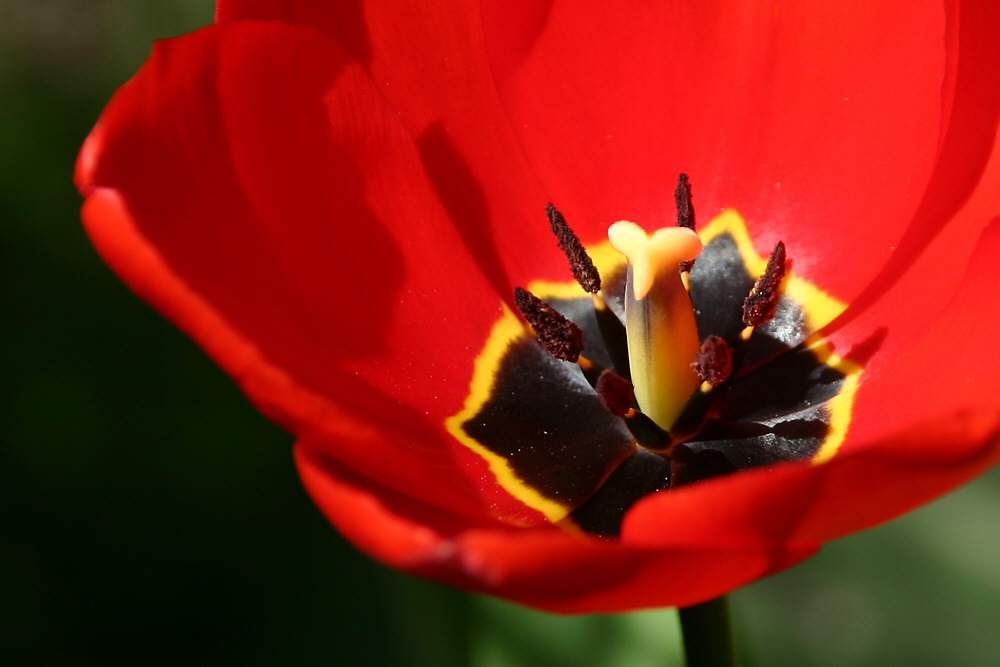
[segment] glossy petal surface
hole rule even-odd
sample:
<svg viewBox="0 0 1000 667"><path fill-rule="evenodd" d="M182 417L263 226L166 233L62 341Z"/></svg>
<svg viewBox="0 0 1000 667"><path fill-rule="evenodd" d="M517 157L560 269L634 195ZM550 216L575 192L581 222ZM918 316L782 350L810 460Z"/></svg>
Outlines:
<svg viewBox="0 0 1000 667"><path fill-rule="evenodd" d="M569 533L554 527L525 530L504 526L475 524L413 501L410 497L353 475L331 460L299 446L295 456L305 486L326 516L357 546L390 565L460 587L495 594L540 608L562 612L598 610L615 611L662 605L665 598L683 606L722 593L774 571L791 566L815 552L816 543L787 544L770 538L747 529L712 542L681 535L654 545L623 546L615 541L595 539Z"/></svg>
<svg viewBox="0 0 1000 667"><path fill-rule="evenodd" d="M792 251L798 272L846 301L864 289L904 235L917 244L932 235L974 183L986 155L973 147L991 141L995 125L996 86L988 85L985 97L969 98L978 73L997 70L979 30L998 21L979 4L839 3L832 5L773 3L633 3L627 12L605 2L529 3L534 11L510 12L502 2L484 3L485 32L499 90L532 165L570 216L582 210L601 219L631 218L655 227L669 222L671 175L685 171L693 176L695 203L702 216L733 206L744 214L762 253L780 237ZM961 170L951 163L958 133L964 134ZM937 202L921 201L932 180ZM956 112L985 122L957 123ZM934 217L917 215L927 205L936 208ZM958 72L941 87L942 77Z"/></svg>
<svg viewBox="0 0 1000 667"><path fill-rule="evenodd" d="M310 442L336 448L338 457L373 477L473 515L483 512L483 489L466 483L464 465L483 466L445 435L442 420L462 406L472 363L465 346L479 345L500 312L500 300L471 257L427 180L414 144L365 73L336 46L312 30L274 23L247 23L204 30L182 39L160 44L148 66L122 90L90 139L81 157L77 181L89 196L83 217L100 250L139 291L179 320L243 385L263 410ZM441 349L442 337L455 346Z"/></svg>
<svg viewBox="0 0 1000 667"><path fill-rule="evenodd" d="M1000 324L1000 161L996 142L1000 104L1000 17L989 2L900 3L631 3L628 8L584 1L452 3L219 0L216 26L158 45L146 66L115 97L85 145L76 169L85 225L100 253L131 287L195 338L263 411L297 435L296 460L306 488L329 519L358 547L394 567L549 610L581 612L696 603L798 562L829 540L889 519L969 479L1000 457L1000 357L990 343ZM678 172L690 173L700 221L727 207L743 213L759 253L784 239L796 273L851 305L821 331L834 352L864 366L847 439L829 462L758 469L648 496L628 511L620 539L595 538L556 527L500 487L486 462L453 438L444 425L465 403L476 358L518 284L567 280L566 265L544 225L544 205L554 200L586 243L600 242L608 223L627 217L650 229L671 223L673 182Z"/></svg>

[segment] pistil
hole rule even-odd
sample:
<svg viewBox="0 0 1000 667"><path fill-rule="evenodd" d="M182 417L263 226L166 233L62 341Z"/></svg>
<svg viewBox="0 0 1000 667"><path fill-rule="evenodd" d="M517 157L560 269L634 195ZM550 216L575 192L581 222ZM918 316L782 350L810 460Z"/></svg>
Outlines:
<svg viewBox="0 0 1000 667"><path fill-rule="evenodd" d="M621 221L608 228L611 245L626 257L628 263L625 296L625 310L631 378L639 408L661 428L668 431L701 381L692 365L700 350L697 326L689 295L682 281L678 267L681 263L693 261L701 251L702 244L697 234L687 227L662 228L650 236L634 223Z"/></svg>

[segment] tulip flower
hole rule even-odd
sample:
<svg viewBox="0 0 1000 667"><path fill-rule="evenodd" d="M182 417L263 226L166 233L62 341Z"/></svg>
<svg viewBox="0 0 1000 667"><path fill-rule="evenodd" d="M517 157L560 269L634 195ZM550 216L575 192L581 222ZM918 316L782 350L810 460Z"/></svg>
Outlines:
<svg viewBox="0 0 1000 667"><path fill-rule="evenodd" d="M1000 17L987 2L952 0L937 3L583 2L328 3L315 0L219 0L216 25L156 45L148 62L114 97L81 151L76 173L86 229L103 258L131 288L195 339L262 411L296 436L294 455L305 488L334 526L360 549L394 568L547 610L584 612L695 605L804 560L828 541L882 523L967 481L1000 459L1000 357L991 337L1000 327L1000 153L996 144L1000 103ZM603 285L590 293L579 284L549 225L558 216L590 257ZM541 343L550 318L581 330L574 360L556 359ZM741 305L751 293L761 294L761 321L741 321Z"/></svg>

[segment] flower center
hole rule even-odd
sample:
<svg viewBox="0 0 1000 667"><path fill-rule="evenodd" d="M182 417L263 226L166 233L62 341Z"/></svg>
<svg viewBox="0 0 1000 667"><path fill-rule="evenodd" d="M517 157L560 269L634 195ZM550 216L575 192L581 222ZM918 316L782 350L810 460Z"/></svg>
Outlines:
<svg viewBox="0 0 1000 667"><path fill-rule="evenodd" d="M504 314L478 360L467 405L445 423L451 434L487 462L500 487L551 522L569 523L593 533L615 535L628 508L647 494L744 469L803 459L821 462L834 454L849 422L851 399L859 368L832 355L818 337L809 338L810 320L816 309L842 307L797 277L785 275L785 248L779 241L767 262L754 252L739 215L726 211L698 235L685 176L677 188L678 226L649 234L630 221L610 226L608 248L599 248L594 262L552 205L546 210L560 247L568 259L576 284L535 283L515 291L515 305L530 326L527 332L510 312ZM507 516L506 520L531 524L531 518Z"/></svg>

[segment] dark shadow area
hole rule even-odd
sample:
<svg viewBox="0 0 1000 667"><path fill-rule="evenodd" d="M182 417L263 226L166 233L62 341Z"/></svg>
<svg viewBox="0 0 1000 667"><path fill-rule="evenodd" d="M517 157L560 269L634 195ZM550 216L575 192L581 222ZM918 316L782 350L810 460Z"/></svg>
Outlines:
<svg viewBox="0 0 1000 667"><path fill-rule="evenodd" d="M512 298L510 282L507 277L503 262L492 239L491 230L494 221L489 219L489 212L484 191L459 151L440 124L435 123L416 138L416 145L427 173L438 196L445 208L470 254L477 262L487 279L502 299L509 302Z"/></svg>
<svg viewBox="0 0 1000 667"><path fill-rule="evenodd" d="M325 664L427 666L464 663L468 596L387 570L351 547L329 526L303 492L291 458L291 437L262 418L223 373L189 340L129 292L100 261L79 223L80 198L70 181L76 152L112 93L143 61L153 38L185 32L211 21L211 1L153 0L143 2L61 0L10 4L0 14L0 145L5 147L0 166L0 372L0 625L0 665L302 665Z"/></svg>

